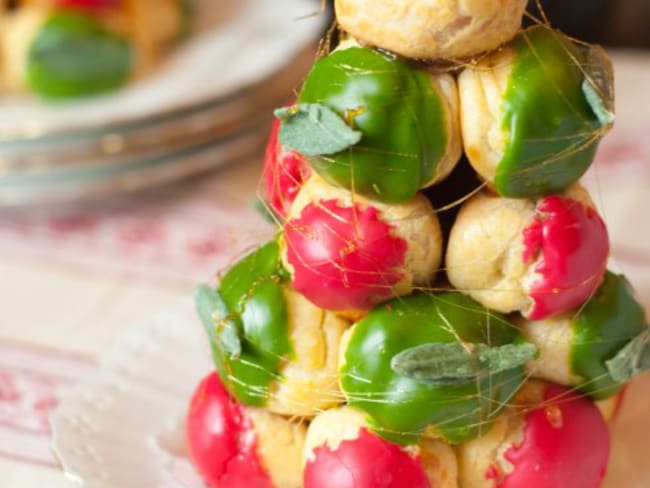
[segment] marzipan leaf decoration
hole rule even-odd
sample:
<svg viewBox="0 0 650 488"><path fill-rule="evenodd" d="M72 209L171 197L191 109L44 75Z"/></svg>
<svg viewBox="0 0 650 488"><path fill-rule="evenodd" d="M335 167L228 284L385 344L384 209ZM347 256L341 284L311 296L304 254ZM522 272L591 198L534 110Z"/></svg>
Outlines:
<svg viewBox="0 0 650 488"><path fill-rule="evenodd" d="M418 382L436 386L441 386L466 384L499 373L521 366L535 357L538 349L531 343L511 344L493 347L480 343L471 344L467 343L427 343L403 351L395 355L391 361L391 367L397 374L408 377Z"/></svg>
<svg viewBox="0 0 650 488"><path fill-rule="evenodd" d="M212 343L217 344L227 353L233 358L239 357L242 351L242 344L235 324L228 318L230 314L226 304L217 291L205 285L200 285L197 289L195 295L195 303L196 309L204 327L208 334Z"/></svg>
<svg viewBox="0 0 650 488"><path fill-rule="evenodd" d="M274 113L282 122L279 134L280 143L287 148L292 149L306 156L319 156L335 154L357 144L362 139L362 133L351 128L341 117L328 107L315 103L309 104L298 104L291 107L277 109Z"/></svg>
<svg viewBox="0 0 650 488"><path fill-rule="evenodd" d="M580 46L585 56L585 62L582 66L585 74L585 78L582 84L582 90L588 103L601 124L604 127L612 125L615 119L614 96L614 81L612 66L608 56L604 49L599 46L590 45Z"/></svg>
<svg viewBox="0 0 650 488"><path fill-rule="evenodd" d="M645 371L650 369L650 328L647 329L634 338L625 346L611 359L605 362L607 368L614 381L621 384L625 383L641 372Z"/></svg>

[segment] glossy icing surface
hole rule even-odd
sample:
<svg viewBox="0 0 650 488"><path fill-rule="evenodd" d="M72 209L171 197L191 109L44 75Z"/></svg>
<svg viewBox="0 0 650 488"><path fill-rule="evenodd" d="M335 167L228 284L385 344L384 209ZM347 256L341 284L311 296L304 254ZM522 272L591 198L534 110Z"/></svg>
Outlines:
<svg viewBox="0 0 650 488"><path fill-rule="evenodd" d="M496 168L495 185L498 192L503 196L515 198L529 198L558 192L579 179L592 163L599 140L602 135L600 122L590 107L582 90L585 57L581 50L565 36L544 26L540 26L523 31L510 43L516 53L509 81L502 100L502 130L509 135L502 159Z"/></svg>
<svg viewBox="0 0 650 488"><path fill-rule="evenodd" d="M329 310L368 309L393 295L392 286L403 278L403 266L408 244L404 239L392 235L392 226L382 220L378 208L356 204L351 207L339 205L336 200L323 200L305 205L299 217L287 221L284 230L287 260L293 268L293 287L316 305Z"/></svg>
<svg viewBox="0 0 650 488"><path fill-rule="evenodd" d="M418 457L413 457L396 445L369 432L365 429L360 429L357 439L342 441L334 452L328 445L320 446L313 450L314 459L306 464L304 475L304 488L312 488L332 487L341 488L430 488L430 484L422 467Z"/></svg>
<svg viewBox="0 0 650 488"><path fill-rule="evenodd" d="M644 309L634 297L632 287L624 276L607 272L602 285L581 311L573 323L573 341L571 351L572 371L584 379L583 384L578 385L582 391L597 399L603 399L614 395L623 385L615 382L607 370L605 362L610 359L631 340L647 328Z"/></svg>
<svg viewBox="0 0 650 488"><path fill-rule="evenodd" d="M415 293L378 306L356 325L351 335L340 371L340 382L349 404L369 414L373 430L387 439L403 444L415 444L425 428L432 427L447 441L456 443L471 439L489 427L489 421L519 387L523 380L523 368L517 368L464 384L435 387L395 373L390 366L393 356L409 348L428 343L466 342L499 345L511 343L519 337L518 332L501 315L489 312L469 298L457 293L445 293L438 295Z"/></svg>
<svg viewBox="0 0 650 488"><path fill-rule="evenodd" d="M283 289L287 276L279 261L279 245L274 241L259 248L233 266L221 281L218 291L226 305L229 313L227 317L217 317L221 321L232 321L242 342L242 354L238 357L232 357L224 351L219 341L212 340L213 354L217 368L222 379L233 395L244 404L260 406L265 405L269 392L269 385L277 379L278 371L284 357L290 357L293 353L288 334L287 308Z"/></svg>
<svg viewBox="0 0 650 488"><path fill-rule="evenodd" d="M191 459L204 480L213 488L272 488L272 483L261 463L257 453L257 439L252 422L247 417L242 407L228 394L215 372L211 373L200 382L192 397L186 419L186 432Z"/></svg>
<svg viewBox="0 0 650 488"><path fill-rule="evenodd" d="M505 451L504 456L514 467L513 472L507 475L497 487L501 488L533 488L566 487L597 488L604 477L609 455L610 444L608 428L596 406L591 400L578 396L569 389L555 385L548 385L543 392L543 405L530 411L526 416L523 442Z"/></svg>
<svg viewBox="0 0 650 488"><path fill-rule="evenodd" d="M388 54L366 48L353 47L339 50L316 62L306 80L298 102L324 104L333 110L355 129L363 132L363 138L357 145L334 155L310 158L313 167L324 179L372 198L387 202L400 202L412 199L418 189L431 181L436 174L438 165L445 152L448 138L446 121L440 95L433 86L431 76L427 72L413 68L405 61Z"/></svg>
<svg viewBox="0 0 650 488"><path fill-rule="evenodd" d="M600 284L605 271L609 252L609 240L605 224L595 210L573 199L553 195L541 199L536 206L536 218L524 231L524 252L522 257L525 263L536 259L534 266L536 277L527 287L527 293L533 301L533 308L525 315L532 320L538 320L574 309L583 304L595 291Z"/></svg>
<svg viewBox="0 0 650 488"><path fill-rule="evenodd" d="M285 149L278 140L280 121L276 118L273 123L265 154L265 159L263 173L264 186L266 199L273 210L279 217L283 218L287 216L291 205L304 181L308 178L311 172L306 159L297 152Z"/></svg>

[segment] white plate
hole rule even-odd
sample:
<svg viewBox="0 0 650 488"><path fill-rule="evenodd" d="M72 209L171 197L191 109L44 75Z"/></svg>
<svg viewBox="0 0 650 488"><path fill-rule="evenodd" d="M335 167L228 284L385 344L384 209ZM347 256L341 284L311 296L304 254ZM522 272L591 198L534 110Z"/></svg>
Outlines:
<svg viewBox="0 0 650 488"><path fill-rule="evenodd" d="M99 373L93 381L69 393L61 402L51 419L54 452L68 476L88 488L204 488L184 455L183 429L178 427L192 391L198 382L211 368L209 349L189 301L180 304L173 309L137 323L118 338L102 358Z"/></svg>
<svg viewBox="0 0 650 488"><path fill-rule="evenodd" d="M320 0L193 0L196 5L197 33L176 50L157 72L114 93L63 104L46 104L32 97L0 96L0 207L50 204L91 198L112 197L116 194L149 188L193 175L262 152L273 109L286 103L313 62L317 40L324 30L327 12L319 12Z"/></svg>
<svg viewBox="0 0 650 488"><path fill-rule="evenodd" d="M88 488L204 488L185 455L182 419L192 391L201 378L212 368L208 343L190 302L186 301L167 311L145 318L125 331L105 354L96 379L71 392L64 398L51 418L54 451L66 473ZM635 380L628 390L623 408L613 425L613 449L606 488L647 488L650 484L650 465L647 461L647 454L650 450L650 427L649 416L650 374Z"/></svg>

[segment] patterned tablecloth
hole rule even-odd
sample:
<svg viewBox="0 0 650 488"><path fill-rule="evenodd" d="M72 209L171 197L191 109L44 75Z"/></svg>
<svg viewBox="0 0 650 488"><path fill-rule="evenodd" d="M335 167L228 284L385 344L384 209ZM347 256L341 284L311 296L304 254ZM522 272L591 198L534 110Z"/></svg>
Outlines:
<svg viewBox="0 0 650 488"><path fill-rule="evenodd" d="M252 209L261 169L261 156L255 160L241 162L203 179L146 194L69 208L54 208L0 215L0 485L4 487L69 487L49 450L48 414L57 403L61 391L94 373L98 356L113 336L131 320L192 292L193 286L229 264L249 246L271 235L273 229ZM612 242L612 268L627 273L645 307L650 310L650 95L650 53L616 53L618 125L602 144L598 159L584 180L609 225ZM630 390L631 408L644 409L650 420L650 406L640 388L649 382L647 376ZM632 438L636 429L623 421L621 427Z"/></svg>

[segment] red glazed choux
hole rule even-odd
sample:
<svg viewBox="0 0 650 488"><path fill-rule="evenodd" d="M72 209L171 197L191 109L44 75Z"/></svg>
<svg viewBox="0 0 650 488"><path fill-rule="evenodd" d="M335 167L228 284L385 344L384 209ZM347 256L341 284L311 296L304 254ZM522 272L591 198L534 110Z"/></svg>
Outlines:
<svg viewBox="0 0 650 488"><path fill-rule="evenodd" d="M531 320L537 320L573 310L588 300L602 282L609 253L609 241L605 224L593 208L587 192L578 186L572 186L565 194L551 195L535 200L507 199L485 192L477 195L464 204L452 229L447 250L446 263L447 276L454 287L466 293L483 305L503 313L518 311Z"/></svg>
<svg viewBox="0 0 650 488"><path fill-rule="evenodd" d="M401 447L371 433L362 413L349 407L343 407L326 411L314 419L309 428L305 445L305 455L304 488L322 488L326 487L347 488L457 488L457 467L456 456L452 448L443 442L431 439L423 440L419 445Z"/></svg>
<svg viewBox="0 0 650 488"><path fill-rule="evenodd" d="M434 210L425 197L419 195L404 204L390 205L372 201L339 187L335 187L314 176L305 183L292 205L289 217L284 226L282 255L284 265L291 274L293 287L318 306L330 310L368 309L389 298L410 293L415 286L426 286L432 281L441 260L442 238L439 223Z"/></svg>
<svg viewBox="0 0 650 488"><path fill-rule="evenodd" d="M600 412L592 400L579 396L567 388L548 383L530 382L519 393L515 402L522 410L513 410L502 414L488 434L459 446L459 479L462 486L474 488L539 488L564 487L598 488L604 476L609 456L610 443L608 428Z"/></svg>
<svg viewBox="0 0 650 488"><path fill-rule="evenodd" d="M312 172L305 157L295 151L286 149L278 140L280 125L280 119L274 118L265 154L263 173L264 196L274 213L281 219L286 218L291 205L302 185Z"/></svg>
<svg viewBox="0 0 650 488"><path fill-rule="evenodd" d="M299 488L301 484L301 458L306 429L304 425L269 413L264 410L245 406L239 403L227 393L216 373L211 373L202 380L192 396L186 420L186 431L190 456L197 470L207 484L213 488Z"/></svg>

